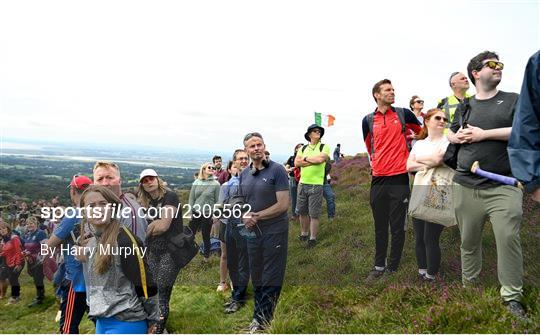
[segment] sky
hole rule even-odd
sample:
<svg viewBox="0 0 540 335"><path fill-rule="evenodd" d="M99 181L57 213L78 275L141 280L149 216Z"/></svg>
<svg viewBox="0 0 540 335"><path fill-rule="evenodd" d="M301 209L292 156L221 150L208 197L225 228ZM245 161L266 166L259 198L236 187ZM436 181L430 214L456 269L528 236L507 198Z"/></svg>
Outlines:
<svg viewBox="0 0 540 335"><path fill-rule="evenodd" d="M65 143L116 144L177 149L194 149L225 152L241 147L243 135L253 131L261 132L270 151L281 154L291 153L296 143L304 142L303 135L314 119L314 111L335 116L335 125L327 129L323 141L332 147L341 142L343 154L353 154L364 151L361 126L362 118L376 107L370 92L374 83L383 78L391 79L396 92L396 106L408 106L409 98L416 93L426 101L426 108L435 107L437 100L449 95L448 76L455 71L466 72L467 61L483 50L496 51L505 65L500 90L519 92L527 59L540 48L540 1L297 1L291 0L255 1L71 1L0 1L0 136L2 141L22 140L34 142L55 141Z"/></svg>

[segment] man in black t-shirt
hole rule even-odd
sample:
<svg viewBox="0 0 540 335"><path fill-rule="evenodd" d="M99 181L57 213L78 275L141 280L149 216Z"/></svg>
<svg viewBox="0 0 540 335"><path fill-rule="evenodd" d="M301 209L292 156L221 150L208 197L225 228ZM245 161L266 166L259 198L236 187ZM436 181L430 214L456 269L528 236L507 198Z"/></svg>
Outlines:
<svg viewBox="0 0 540 335"><path fill-rule="evenodd" d="M251 333L263 330L271 321L281 290L284 278L287 257L288 241L288 219L287 212L289 201L289 192L287 174L283 166L272 161L266 161L264 152L266 147L260 133L248 133L244 139L244 146L252 161L251 166L243 171L239 177L240 185L240 194L244 197L244 202L249 208L249 212L243 216L242 221L247 229L252 233L246 236L251 278L254 288L254 307L253 320L249 328Z"/></svg>
<svg viewBox="0 0 540 335"><path fill-rule="evenodd" d="M470 170L473 163L478 161L483 170L511 177L511 171L507 151L508 140L511 132L515 106L518 98L518 94L499 91L497 87L501 80L504 65L500 62L497 53L485 51L471 59L468 65L468 72L471 82L476 86L477 94L470 99L470 109L467 124L461 127L458 118L454 118L448 137L451 142L462 144L458 154L457 170L454 178L455 186L453 196L456 217L461 235L462 282L464 286L470 286L478 280L482 265L482 230L486 218L490 218L497 246L498 269L498 277L501 284L501 296L511 313L521 318L525 318L525 312L522 304L523 264L519 232L522 219L522 190L514 186L504 185L474 174Z"/></svg>

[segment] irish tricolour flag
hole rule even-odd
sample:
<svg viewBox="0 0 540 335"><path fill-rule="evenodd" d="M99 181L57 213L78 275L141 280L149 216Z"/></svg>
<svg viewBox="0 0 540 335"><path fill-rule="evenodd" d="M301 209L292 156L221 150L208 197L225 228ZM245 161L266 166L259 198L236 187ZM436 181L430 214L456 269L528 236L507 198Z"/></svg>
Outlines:
<svg viewBox="0 0 540 335"><path fill-rule="evenodd" d="M325 127L329 127L333 125L335 120L335 117L332 115L319 113L315 112L315 122L318 126Z"/></svg>

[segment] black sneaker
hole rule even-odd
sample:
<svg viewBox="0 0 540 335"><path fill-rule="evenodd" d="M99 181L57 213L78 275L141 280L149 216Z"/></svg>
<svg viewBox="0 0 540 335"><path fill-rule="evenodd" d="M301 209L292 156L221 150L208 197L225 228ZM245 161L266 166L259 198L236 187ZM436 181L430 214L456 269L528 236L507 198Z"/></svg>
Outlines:
<svg viewBox="0 0 540 335"><path fill-rule="evenodd" d="M264 326L256 320L254 318L249 326L249 333L252 334L261 332L265 330Z"/></svg>
<svg viewBox="0 0 540 335"><path fill-rule="evenodd" d="M524 307L523 304L518 301L514 300L512 300L505 303L506 305L507 310L512 314L519 319L524 321L528 321L529 320L527 316L526 317L526 312Z"/></svg>
<svg viewBox="0 0 540 335"><path fill-rule="evenodd" d="M305 242L303 241L307 241L309 240L309 236L307 235L299 235L298 238L299 240Z"/></svg>
<svg viewBox="0 0 540 335"><path fill-rule="evenodd" d="M373 269L373 270L369 272L368 276L366 279L367 282L372 282L377 280L381 278L385 272L386 271L382 270Z"/></svg>
<svg viewBox="0 0 540 335"><path fill-rule="evenodd" d="M242 303L237 301L233 301L229 306L224 309L224 313L226 314L230 314L235 313L243 307L243 305Z"/></svg>
<svg viewBox="0 0 540 335"><path fill-rule="evenodd" d="M307 244L307 248L312 248L316 246L317 242L317 240L315 239L309 239Z"/></svg>

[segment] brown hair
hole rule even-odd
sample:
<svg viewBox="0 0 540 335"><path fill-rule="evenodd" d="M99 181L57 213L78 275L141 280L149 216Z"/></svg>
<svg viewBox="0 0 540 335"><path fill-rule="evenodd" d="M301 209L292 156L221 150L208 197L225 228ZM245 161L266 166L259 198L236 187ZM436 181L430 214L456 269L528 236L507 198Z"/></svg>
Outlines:
<svg viewBox="0 0 540 335"><path fill-rule="evenodd" d="M431 119L432 116L439 112L444 112L440 109L436 108L431 108L433 109L428 110L425 117L424 118L423 126L420 132L417 137L417 140L422 140L428 137L428 130L426 125L426 121Z"/></svg>
<svg viewBox="0 0 540 335"><path fill-rule="evenodd" d="M120 222L112 216L110 222L106 226L99 239L96 240L97 244L98 252L96 252L95 259L92 269L99 274L104 274L109 268L113 262L113 257L112 253L104 254L100 250L109 250L117 246L117 239L120 228ZM94 192L101 194L109 204L113 205L116 209L120 208L122 202L111 190L104 186L98 185L92 185L83 192L80 202L82 208L84 205L84 201L88 194ZM82 221L88 224L86 218ZM82 231L86 231L83 226ZM83 211L86 217L86 211Z"/></svg>
<svg viewBox="0 0 540 335"><path fill-rule="evenodd" d="M374 94L377 93L379 93L380 89L381 86L385 84L392 84L390 80L388 79L385 79L381 80L374 85L372 91L372 95L376 102L377 102L377 99L376 99Z"/></svg>
<svg viewBox="0 0 540 335"><path fill-rule="evenodd" d="M145 208L148 208L150 204L152 198L150 194L144 189L142 182L140 182L139 185L136 190L137 199L141 206ZM165 194L167 190L165 183L159 176L157 176L158 186L158 199L163 197Z"/></svg>
<svg viewBox="0 0 540 335"><path fill-rule="evenodd" d="M417 95L413 95L410 100L409 105L409 106L411 109L412 110L414 109L413 106L416 99L420 97Z"/></svg>

